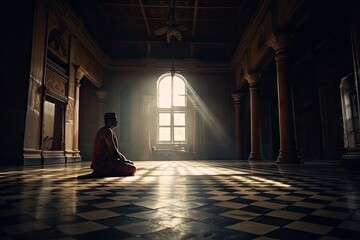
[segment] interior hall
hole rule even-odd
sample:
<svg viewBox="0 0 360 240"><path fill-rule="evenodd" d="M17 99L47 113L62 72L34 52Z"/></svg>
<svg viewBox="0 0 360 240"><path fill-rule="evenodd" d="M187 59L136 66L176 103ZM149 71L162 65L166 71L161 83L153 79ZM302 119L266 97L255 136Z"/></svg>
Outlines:
<svg viewBox="0 0 360 240"><path fill-rule="evenodd" d="M2 12L1 60L0 69L0 239L129 239L201 240L254 239L264 240L279 239L360 239L360 106L359 102L360 60L360 7L356 0L330 1L286 0L21 0L8 1ZM116 112L118 124L113 130L117 136L119 149L138 168L134 176L90 177L94 143L98 130L104 126L104 113Z"/></svg>

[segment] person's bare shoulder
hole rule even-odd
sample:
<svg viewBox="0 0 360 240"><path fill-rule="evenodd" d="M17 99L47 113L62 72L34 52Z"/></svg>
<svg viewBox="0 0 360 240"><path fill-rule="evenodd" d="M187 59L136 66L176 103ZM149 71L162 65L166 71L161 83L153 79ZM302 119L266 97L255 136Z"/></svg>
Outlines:
<svg viewBox="0 0 360 240"><path fill-rule="evenodd" d="M100 129L98 133L98 137L101 139L110 138L112 136L112 132L110 128L104 127Z"/></svg>

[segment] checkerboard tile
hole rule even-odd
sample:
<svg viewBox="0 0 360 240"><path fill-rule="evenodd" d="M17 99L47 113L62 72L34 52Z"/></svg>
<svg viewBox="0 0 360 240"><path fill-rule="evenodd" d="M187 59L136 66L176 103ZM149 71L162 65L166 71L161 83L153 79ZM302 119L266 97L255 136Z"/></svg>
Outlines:
<svg viewBox="0 0 360 240"><path fill-rule="evenodd" d="M89 162L74 163L66 165L51 165L35 167L0 167L0 239L167 239L237 239L319 239L328 240L360 238L360 172L352 172L335 163L306 163L301 165L277 166L271 162L248 163L247 161L213 161L162 161L134 161L139 169L134 177L114 177L90 179L82 179L77 177L90 173Z"/></svg>

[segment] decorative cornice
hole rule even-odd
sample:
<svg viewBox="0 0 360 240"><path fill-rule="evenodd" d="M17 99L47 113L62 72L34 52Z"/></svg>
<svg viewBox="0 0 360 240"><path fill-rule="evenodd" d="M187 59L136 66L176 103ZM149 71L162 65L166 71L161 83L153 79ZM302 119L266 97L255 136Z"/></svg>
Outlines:
<svg viewBox="0 0 360 240"><path fill-rule="evenodd" d="M64 103L67 103L68 99L67 97L57 92L57 91L45 86L45 94L54 98Z"/></svg>

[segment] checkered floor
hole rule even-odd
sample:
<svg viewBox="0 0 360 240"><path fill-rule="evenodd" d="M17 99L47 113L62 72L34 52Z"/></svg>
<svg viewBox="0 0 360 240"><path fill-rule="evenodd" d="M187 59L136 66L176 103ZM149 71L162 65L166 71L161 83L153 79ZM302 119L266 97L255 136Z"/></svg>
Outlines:
<svg viewBox="0 0 360 240"><path fill-rule="evenodd" d="M134 177L118 177L91 179L78 179L78 176L90 173L89 162L34 167L0 168L0 239L107 239L162 239L166 240L189 239L305 239L360 239L360 173L343 169L340 165L334 163L324 164L306 163L302 165L277 166L272 163L260 163L250 164L246 161L134 161L139 170Z"/></svg>

